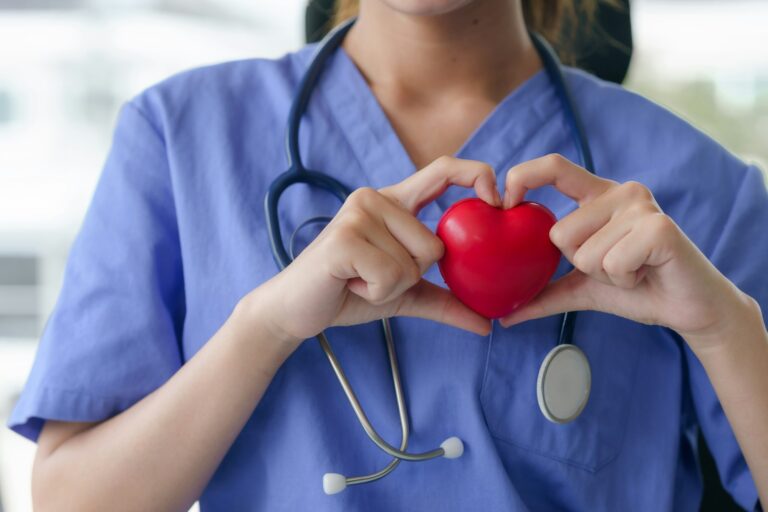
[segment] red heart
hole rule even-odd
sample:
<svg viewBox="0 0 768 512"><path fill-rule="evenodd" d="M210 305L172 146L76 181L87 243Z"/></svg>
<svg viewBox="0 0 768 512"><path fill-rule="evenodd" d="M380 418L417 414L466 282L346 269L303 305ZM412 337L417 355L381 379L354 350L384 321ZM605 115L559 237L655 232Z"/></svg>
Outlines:
<svg viewBox="0 0 768 512"><path fill-rule="evenodd" d="M542 290L552 277L559 263L560 252L550 240L549 231L556 221L554 214L544 206L534 202L524 202L510 209L495 208L476 197L459 201L446 210L437 227L437 235L445 244L445 253L439 264L440 271L446 283L455 296L471 309L488 318L497 318L505 316L529 301Z"/></svg>

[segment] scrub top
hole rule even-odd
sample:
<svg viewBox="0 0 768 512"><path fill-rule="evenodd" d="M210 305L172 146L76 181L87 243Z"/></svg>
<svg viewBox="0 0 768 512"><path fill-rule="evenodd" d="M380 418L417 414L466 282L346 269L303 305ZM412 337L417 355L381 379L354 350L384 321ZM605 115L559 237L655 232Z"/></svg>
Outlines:
<svg viewBox="0 0 768 512"><path fill-rule="evenodd" d="M360 475L381 469L390 459L367 440L316 340L307 340L282 366L200 498L203 511L267 510L362 511L487 510L698 511L702 488L696 445L697 433L704 432L727 491L747 510L757 507L757 490L717 398L700 363L674 332L601 313L585 312L578 315L574 342L586 352L593 370L592 396L581 417L564 426L547 422L537 407L536 382L540 363L556 342L561 317L535 320L505 330L495 322L491 336L483 337L425 320L396 317L393 326L411 421L411 451L427 451L454 434L466 443L464 457L403 464L385 479L326 497L321 486L324 472ZM122 412L168 380L220 327L241 297L277 273L268 239L263 203L269 183L285 170L284 136L289 105L313 51L310 46L278 60L251 59L188 71L149 88L122 108L110 153L86 217L71 251L60 297L47 324L31 375L10 419L10 428L35 441L45 420L100 421ZM648 185L663 208L724 274L768 309L768 198L760 170L741 162L705 135L650 101L574 69L565 70L592 145L598 174L622 182L633 179ZM300 141L307 167L329 173L351 187L383 187L403 180L416 170L361 74L342 48L329 61L302 123ZM496 169L500 189L507 170L517 163L555 152L575 160L577 155L557 97L545 71L540 71L504 99L461 148L457 156L487 161ZM400 427L379 323L329 329L329 337L373 424L391 444L400 443ZM338 205L323 193L297 186L280 206L286 237L308 217L335 212ZM420 219L433 230L446 207L474 192L454 187L420 213ZM527 195L563 217L577 206L548 186ZM311 229L299 231L297 251L314 236ZM442 284L436 267L426 277ZM563 259L557 275L569 270Z"/></svg>

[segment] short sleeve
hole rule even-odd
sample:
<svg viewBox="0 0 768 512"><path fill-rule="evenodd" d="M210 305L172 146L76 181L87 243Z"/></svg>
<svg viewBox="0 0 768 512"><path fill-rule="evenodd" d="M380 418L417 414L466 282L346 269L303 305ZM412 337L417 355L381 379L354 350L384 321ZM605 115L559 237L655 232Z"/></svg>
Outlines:
<svg viewBox="0 0 768 512"><path fill-rule="evenodd" d="M712 226L720 235L709 257L715 266L744 292L758 301L763 312L768 312L768 219L768 195L761 172L753 167L749 167L730 202L726 219L712 219ZM693 402L701 429L716 463L722 484L738 504L747 510L757 510L758 502L757 490L733 432L704 369L694 354L686 347L690 386Z"/></svg>
<svg viewBox="0 0 768 512"><path fill-rule="evenodd" d="M160 132L133 102L123 107L119 116L111 149L83 223L70 251L60 294L43 332L31 373L9 420L9 428L34 441L46 420L87 422L104 420L126 409L163 384L181 366L180 331L184 314L183 273L172 186L164 143Z"/></svg>

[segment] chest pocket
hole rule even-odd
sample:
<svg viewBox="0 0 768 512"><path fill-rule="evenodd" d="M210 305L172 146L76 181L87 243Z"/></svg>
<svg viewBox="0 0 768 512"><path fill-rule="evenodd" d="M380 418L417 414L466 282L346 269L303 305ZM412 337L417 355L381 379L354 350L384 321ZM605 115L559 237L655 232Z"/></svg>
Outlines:
<svg viewBox="0 0 768 512"><path fill-rule="evenodd" d="M481 402L489 429L494 437L536 455L546 457L595 473L611 462L619 453L623 443L636 380L636 369L643 341L647 334L646 327L618 317L592 312L579 312L573 342L584 351L590 362L592 373L592 386L589 401L580 416L572 422L562 425L553 423L544 418L539 409L536 396L536 384L539 367L548 351L555 346L562 316L528 322L508 329L495 325L493 331L481 393Z"/></svg>

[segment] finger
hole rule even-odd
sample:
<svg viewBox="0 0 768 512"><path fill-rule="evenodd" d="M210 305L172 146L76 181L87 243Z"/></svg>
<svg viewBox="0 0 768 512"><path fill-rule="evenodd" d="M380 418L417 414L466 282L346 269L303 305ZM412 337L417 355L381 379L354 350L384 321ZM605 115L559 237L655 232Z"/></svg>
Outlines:
<svg viewBox="0 0 768 512"><path fill-rule="evenodd" d="M413 260L419 269L419 276L442 257L444 249L443 244L437 236L408 211L395 201L370 188L361 188L354 191L346 201L339 216L339 222L343 222L357 233L390 254L397 260L406 265L403 252L408 252L408 258Z"/></svg>
<svg viewBox="0 0 768 512"><path fill-rule="evenodd" d="M552 154L517 165L509 170L506 177L505 186L504 208L509 208L521 202L527 191L547 185L552 185L565 195L577 201L579 205L586 204L606 191L610 187L616 184L612 181L598 177L557 154Z"/></svg>
<svg viewBox="0 0 768 512"><path fill-rule="evenodd" d="M441 259L444 253L444 245L442 241L410 212L381 194L382 201L376 213L380 218L384 228L393 240L406 250L419 269L422 276L434 263ZM380 243L385 244L384 237L380 237Z"/></svg>
<svg viewBox="0 0 768 512"><path fill-rule="evenodd" d="M348 280L348 287L350 291L372 304L381 304L392 300L402 293L402 283L405 279L405 269L389 254L361 238L351 238L345 245L344 257L331 272L337 278Z"/></svg>
<svg viewBox="0 0 768 512"><path fill-rule="evenodd" d="M431 266L442 258L445 250L443 242L423 224L413 217L401 219L392 216L384 218L386 228L393 238L406 249L419 269L419 274L423 275Z"/></svg>
<svg viewBox="0 0 768 512"><path fill-rule="evenodd" d="M667 249L667 242L671 231L676 230L676 226L670 218L662 214L658 214L639 222L630 233L613 246L603 259L603 266L617 286L624 288L632 288L641 282L645 274L643 271L645 266L659 266L667 262L672 256L672 252Z"/></svg>
<svg viewBox="0 0 768 512"><path fill-rule="evenodd" d="M416 317L431 320L463 329L484 336L490 334L491 324L490 320L469 309L447 290L425 280L421 280L404 294L396 315L401 316Z"/></svg>
<svg viewBox="0 0 768 512"><path fill-rule="evenodd" d="M578 208L561 219L550 229L550 239L571 262L574 254L588 239L600 230L621 213L627 207L627 198L620 192L621 186L613 186L589 203Z"/></svg>
<svg viewBox="0 0 768 512"><path fill-rule="evenodd" d="M602 258L602 266L605 273L614 285L623 288L633 288L638 284L639 280L638 271L647 260L650 253L650 246L641 247L638 243L637 230L630 230L627 234L611 246Z"/></svg>
<svg viewBox="0 0 768 512"><path fill-rule="evenodd" d="M371 225L367 231L361 235L374 246L390 255L405 271L402 286L401 292L415 284L434 261L429 261L423 256L417 254L413 254L404 245L400 239L396 238L388 228L385 221L382 218L376 223ZM401 227L400 231L413 231L412 225L405 228ZM430 233L427 235L431 238L435 236ZM425 245L421 240L418 245ZM400 238L406 238L409 236L402 237L402 233ZM422 237L428 236L422 233ZM413 236L410 232L409 235Z"/></svg>
<svg viewBox="0 0 768 512"><path fill-rule="evenodd" d="M584 242L569 259L575 267L585 274L607 284L615 284L604 267L604 259L613 246L629 234L632 229L632 224L623 219L614 219L600 229Z"/></svg>
<svg viewBox="0 0 768 512"><path fill-rule="evenodd" d="M501 206L501 201L496 182L496 176L494 171L489 165L482 162L445 156L439 158L424 168L397 184L381 189L381 193L397 201L415 216L424 206L437 198L451 185L456 185L474 189L479 198L493 206Z"/></svg>
<svg viewBox="0 0 768 512"><path fill-rule="evenodd" d="M551 283L538 295L528 303L500 320L500 324L506 327L529 320L546 317L570 311L578 311L596 308L592 289L594 283L605 286L590 278L578 270L574 270L561 278Z"/></svg>

